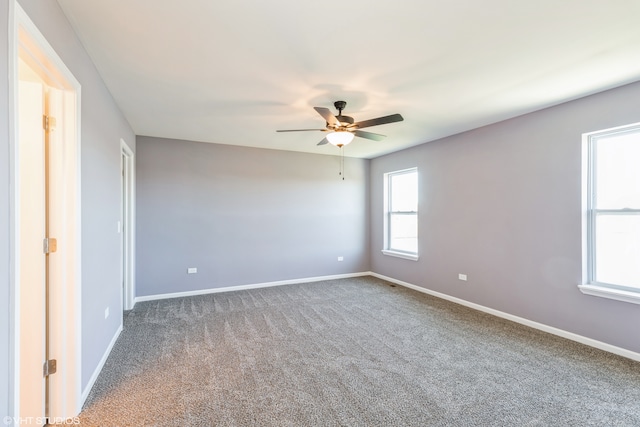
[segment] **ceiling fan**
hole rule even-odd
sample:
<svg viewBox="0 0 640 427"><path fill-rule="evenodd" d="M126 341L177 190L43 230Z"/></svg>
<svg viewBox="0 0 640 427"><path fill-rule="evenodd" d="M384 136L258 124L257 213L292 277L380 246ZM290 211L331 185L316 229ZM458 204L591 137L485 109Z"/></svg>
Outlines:
<svg viewBox="0 0 640 427"><path fill-rule="evenodd" d="M329 143L338 147L342 147L350 143L353 139L356 136L376 141L380 141L387 136L383 135L359 130L363 128L402 121L403 117L399 114L394 114L373 119L356 122L355 123L353 117L342 115L342 111L346 106L346 101L337 101L333 104L338 111L337 117L328 108L318 107L313 108L326 120L326 128L322 129L305 129L283 130L277 130L277 132L319 131L328 132L327 136L316 145L323 145Z"/></svg>

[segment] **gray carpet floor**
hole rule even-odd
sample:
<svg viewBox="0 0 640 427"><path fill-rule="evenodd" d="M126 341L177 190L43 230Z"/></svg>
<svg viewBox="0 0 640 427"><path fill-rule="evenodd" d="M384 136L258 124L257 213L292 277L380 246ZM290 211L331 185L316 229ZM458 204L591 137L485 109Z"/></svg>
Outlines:
<svg viewBox="0 0 640 427"><path fill-rule="evenodd" d="M124 329L94 386L79 417L83 426L640 426L640 363L601 351L373 278L366 277L138 303L126 316Z"/></svg>

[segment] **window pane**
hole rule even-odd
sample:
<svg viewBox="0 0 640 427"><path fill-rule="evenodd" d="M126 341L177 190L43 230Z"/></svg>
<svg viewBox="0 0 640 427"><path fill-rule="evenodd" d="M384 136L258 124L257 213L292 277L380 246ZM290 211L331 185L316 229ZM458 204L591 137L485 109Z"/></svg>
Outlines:
<svg viewBox="0 0 640 427"><path fill-rule="evenodd" d="M640 208L640 132L615 135L599 138L596 142L596 177L596 209L607 209Z"/></svg>
<svg viewBox="0 0 640 427"><path fill-rule="evenodd" d="M412 172L408 173L403 173L395 175L391 175L390 190L391 194L390 209L392 211L417 212L418 208L418 185L417 172Z"/></svg>
<svg viewBox="0 0 640 427"><path fill-rule="evenodd" d="M417 214L391 214L390 223L390 242L389 249L407 252L417 253L418 249L417 228Z"/></svg>
<svg viewBox="0 0 640 427"><path fill-rule="evenodd" d="M599 282L637 288L640 289L640 215L611 215L599 214L596 219L596 244L595 248L596 272L596 281Z"/></svg>

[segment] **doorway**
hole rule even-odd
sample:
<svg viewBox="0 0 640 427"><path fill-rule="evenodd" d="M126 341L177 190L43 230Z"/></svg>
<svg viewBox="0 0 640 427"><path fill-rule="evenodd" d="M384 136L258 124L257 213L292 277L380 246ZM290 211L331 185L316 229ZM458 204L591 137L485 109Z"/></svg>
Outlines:
<svg viewBox="0 0 640 427"><path fill-rule="evenodd" d="M10 146L12 153L11 185L13 200L10 219L12 233L9 245L14 256L11 281L12 305L12 352L10 360L13 374L11 388L11 407L15 417L34 417L38 420L73 417L79 413L81 405L80 344L80 176L79 136L80 85L16 1L10 5L11 24L9 61L12 66L10 94L14 107L11 112L12 128Z"/></svg>
<svg viewBox="0 0 640 427"><path fill-rule="evenodd" d="M135 301L134 297L135 293L135 267L134 263L135 233L135 160L133 152L123 139L121 139L121 220L120 224L121 242L122 265L121 269L122 281L122 297L123 307L124 311L133 309Z"/></svg>

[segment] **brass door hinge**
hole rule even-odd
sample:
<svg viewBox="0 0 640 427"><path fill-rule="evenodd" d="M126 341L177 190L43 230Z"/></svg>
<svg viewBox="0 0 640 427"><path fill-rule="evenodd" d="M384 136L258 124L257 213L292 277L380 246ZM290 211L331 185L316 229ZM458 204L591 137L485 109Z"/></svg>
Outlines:
<svg viewBox="0 0 640 427"><path fill-rule="evenodd" d="M57 369L57 363L56 359L50 359L52 360L48 360L44 363L43 370L43 376L46 377L55 373L56 373Z"/></svg>
<svg viewBox="0 0 640 427"><path fill-rule="evenodd" d="M49 132L55 130L56 124L56 118L54 117L43 115L43 127L46 132Z"/></svg>
<svg viewBox="0 0 640 427"><path fill-rule="evenodd" d="M53 238L45 238L43 242L43 250L45 254L55 253L57 250L57 239Z"/></svg>

